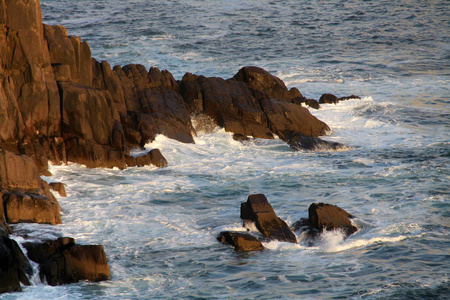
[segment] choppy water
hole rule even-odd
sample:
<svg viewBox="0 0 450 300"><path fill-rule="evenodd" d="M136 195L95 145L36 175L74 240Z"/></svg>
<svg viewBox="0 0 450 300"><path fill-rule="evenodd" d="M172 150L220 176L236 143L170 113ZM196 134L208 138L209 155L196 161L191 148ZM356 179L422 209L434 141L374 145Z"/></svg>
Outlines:
<svg viewBox="0 0 450 300"><path fill-rule="evenodd" d="M74 164L52 167L53 180L67 183L68 198L59 198L63 212L63 225L53 226L23 224L16 227L17 232L33 230L28 238L37 239L61 235L74 236L80 244L104 244L111 268L112 280L99 283L80 283L51 288L35 280L35 286L24 287L24 293L1 295L1 299L254 299L427 299L444 299L450 296L450 187L450 67L450 6L448 1L247 1L64 1L42 0L44 23L65 25L70 33L89 41L94 57L115 64L139 63L170 70L178 80L186 72L229 78L245 65L255 65L265 68L308 97L318 98L322 93L331 92L340 96L356 94L364 98L330 105L311 112L334 129L327 139L351 145L355 150L343 152L294 152L280 140L262 140L242 145L220 129L212 133L200 133L195 144L183 144L160 136L147 147L160 149L169 162L169 168L90 169ZM314 202L325 202L338 205L356 216L355 223L361 230L344 241L338 233L327 233L316 247L274 242L265 245L268 251L240 254L215 240L220 230L240 228L239 205L252 193L264 193L279 216L290 224L307 214L307 207Z"/></svg>

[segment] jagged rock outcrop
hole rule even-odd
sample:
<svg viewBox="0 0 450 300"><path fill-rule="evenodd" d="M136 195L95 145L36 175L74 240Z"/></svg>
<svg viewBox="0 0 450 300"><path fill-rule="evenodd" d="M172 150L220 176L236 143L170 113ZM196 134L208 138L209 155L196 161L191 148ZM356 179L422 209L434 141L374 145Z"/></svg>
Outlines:
<svg viewBox="0 0 450 300"><path fill-rule="evenodd" d="M264 246L262 244L257 238L249 234L239 232L235 232L225 231L221 232L217 238L221 242L227 244L232 245L236 251L241 252L254 251L263 250Z"/></svg>
<svg viewBox="0 0 450 300"><path fill-rule="evenodd" d="M285 242L298 243L295 234L290 229L288 225L276 215L272 207L268 202L267 198L262 194L255 194L249 196L246 202L241 203L241 212L240 217L244 220L244 224L249 221L254 222L259 231L266 237Z"/></svg>
<svg viewBox="0 0 450 300"><path fill-rule="evenodd" d="M65 237L53 241L49 241L42 243L25 243L24 246L27 250L30 259L40 264L39 269L41 281L45 281L51 285L58 285L77 282L81 280L100 281L109 279L110 275L109 267L103 246L95 245L77 245L74 239Z"/></svg>
<svg viewBox="0 0 450 300"><path fill-rule="evenodd" d="M187 73L179 83L179 91L191 109L194 114L205 114L212 118L218 126L222 127L227 131L244 136L252 136L256 138L273 138L274 133L284 140L285 136L291 133L300 133L304 135L317 137L326 133L330 129L326 124L315 117L305 108L290 100L303 96L295 89L288 90L282 81L261 68L253 67L244 67L231 79L226 80L214 77L208 78Z"/></svg>

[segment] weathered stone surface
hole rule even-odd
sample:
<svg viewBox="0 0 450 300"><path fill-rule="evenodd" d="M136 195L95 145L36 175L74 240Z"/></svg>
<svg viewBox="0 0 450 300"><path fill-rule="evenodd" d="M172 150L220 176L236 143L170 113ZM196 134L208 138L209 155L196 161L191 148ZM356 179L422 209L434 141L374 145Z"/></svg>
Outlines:
<svg viewBox="0 0 450 300"><path fill-rule="evenodd" d="M340 229L344 231L347 236L357 231L356 227L352 225L350 220L353 216L341 208L337 206L329 204L321 203L314 203L310 205L308 210L309 214L309 222L311 226L321 231L326 230L333 230Z"/></svg>
<svg viewBox="0 0 450 300"><path fill-rule="evenodd" d="M32 269L28 260L21 250L17 243L7 237L0 237L0 293L21 291L21 282L26 285L30 285L30 283L27 274L32 275Z"/></svg>
<svg viewBox="0 0 450 300"><path fill-rule="evenodd" d="M254 95L252 91L243 83L235 80L226 80L214 77L208 78L187 73L179 84L180 88L180 92L184 99L189 105L193 114L205 114L215 121L218 126L222 127L227 131L239 134L263 138L274 138L268 127L267 119L261 108L259 101Z"/></svg>
<svg viewBox="0 0 450 300"><path fill-rule="evenodd" d="M40 179L38 170L33 160L29 157L15 154L0 147L0 183L3 188L15 190L16 189L38 191L40 188Z"/></svg>
<svg viewBox="0 0 450 300"><path fill-rule="evenodd" d="M195 136L195 131L192 125L189 112L184 101L178 93L178 85L171 73L166 70L161 71L157 68L153 67L147 72L144 66L140 65L129 65L122 67L115 66L114 72L120 83L125 101L127 113L121 115L123 125L127 140L131 146L141 145L154 139L157 134L163 134L170 138L178 140L182 142L193 143L193 133Z"/></svg>
<svg viewBox="0 0 450 300"><path fill-rule="evenodd" d="M255 194L248 197L247 202L241 203L241 219L253 221L258 229L264 236L287 242L298 243L295 234L290 229L288 225L276 215L272 207L268 202L264 194Z"/></svg>
<svg viewBox="0 0 450 300"><path fill-rule="evenodd" d="M276 134L282 139L286 141L289 134L297 132L301 133L306 136L310 136L315 137L326 134L330 129L328 125L318 119L309 112L309 110L299 105L282 101L278 101L273 99L265 98L261 101L261 105L266 115L267 115L269 127L272 132Z"/></svg>
<svg viewBox="0 0 450 300"><path fill-rule="evenodd" d="M14 192L12 193L5 193L3 197L6 221L9 223L32 223L57 224L61 224L60 209L58 202L52 199L39 194L26 194L18 192Z"/></svg>
<svg viewBox="0 0 450 300"><path fill-rule="evenodd" d="M82 280L97 281L108 280L110 277L110 272L109 267L103 246L95 245L74 245L59 252L57 252L48 258L45 262L40 265L40 275L41 279L51 285L58 285L76 282Z"/></svg>
<svg viewBox="0 0 450 300"><path fill-rule="evenodd" d="M226 232L221 232L217 238L220 242L232 245L236 251L240 252L255 251L262 250L265 248L259 240L253 236L244 233L236 232L224 231Z"/></svg>

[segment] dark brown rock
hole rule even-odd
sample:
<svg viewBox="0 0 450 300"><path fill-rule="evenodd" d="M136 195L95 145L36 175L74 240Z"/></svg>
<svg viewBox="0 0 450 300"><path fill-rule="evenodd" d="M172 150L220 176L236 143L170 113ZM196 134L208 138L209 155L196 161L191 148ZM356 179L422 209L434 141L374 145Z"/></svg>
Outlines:
<svg viewBox="0 0 450 300"><path fill-rule="evenodd" d="M312 137L306 136L298 132L288 139L287 142L291 148L297 151L328 151L347 150L351 150L352 148L341 143L328 141L316 137Z"/></svg>
<svg viewBox="0 0 450 300"><path fill-rule="evenodd" d="M149 153L151 157L151 160L152 164L160 168L165 167L169 164L168 163L164 156L162 154L159 149L152 149Z"/></svg>
<svg viewBox="0 0 450 300"><path fill-rule="evenodd" d="M58 202L53 199L47 197L39 194L25 194L16 191L12 193L4 193L3 198L6 221L9 223L30 223L57 224L61 224L60 209Z"/></svg>
<svg viewBox="0 0 450 300"><path fill-rule="evenodd" d="M218 126L223 127L226 131L259 138L274 138L268 127L267 119L261 108L259 101L254 95L252 91L243 83L235 80L226 80L214 77L208 78L187 73L179 84L181 94L193 113L198 114L205 114L211 118Z"/></svg>
<svg viewBox="0 0 450 300"><path fill-rule="evenodd" d="M23 245L27 250L27 255L29 259L39 264L43 263L47 260L53 255L58 252L62 252L62 251L71 247L75 245L75 239L68 237L64 237L51 241L47 241L43 243L29 242L24 243Z"/></svg>
<svg viewBox="0 0 450 300"><path fill-rule="evenodd" d="M354 95L342 97L338 98L338 97L332 94L324 94L320 97L319 102L320 103L336 104L340 101L342 101L350 99L360 99L360 97Z"/></svg>
<svg viewBox="0 0 450 300"><path fill-rule="evenodd" d="M285 141L287 141L287 134L294 132L299 132L306 136L310 136L315 137L326 134L330 129L328 125L318 119L310 113L308 109L296 104L265 98L261 101L261 105L266 115L267 115L269 127L272 132L276 134Z"/></svg>
<svg viewBox="0 0 450 300"><path fill-rule="evenodd" d="M321 231L326 230L335 230L340 229L344 231L347 236L352 234L357 231L357 227L353 226L350 220L353 216L341 208L337 206L329 204L321 203L314 203L310 205L308 210L309 214L309 222L311 226Z"/></svg>
<svg viewBox="0 0 450 300"><path fill-rule="evenodd" d="M10 190L16 190L39 191L40 187L40 179L38 169L33 160L29 157L15 154L0 147L0 183L3 188Z"/></svg>
<svg viewBox="0 0 450 300"><path fill-rule="evenodd" d="M148 152L149 153L137 157L129 156L127 155L125 159L126 159L127 166L132 167L136 167L134 166L140 167L148 165L154 165L160 168L165 167L168 165L167 161L161 153L159 149L152 149L152 150Z"/></svg>
<svg viewBox="0 0 450 300"><path fill-rule="evenodd" d="M319 109L320 107L320 105L318 101L314 99L307 99L303 97L298 97L293 99L293 103L297 104L301 104L303 103L308 106L315 109Z"/></svg>
<svg viewBox="0 0 450 300"><path fill-rule="evenodd" d="M60 196L64 197L68 196L66 194L65 188L65 184L58 182L51 182L53 183L49 183L50 188L55 191L57 191L60 195Z"/></svg>
<svg viewBox="0 0 450 300"><path fill-rule="evenodd" d="M21 291L21 282L25 285L31 285L27 276L32 274L32 269L28 260L21 250L19 246L15 241L5 237L0 237L0 293Z"/></svg>
<svg viewBox="0 0 450 300"><path fill-rule="evenodd" d="M354 95L349 95L351 96L347 96L341 97L340 96L339 101L342 101L352 99L362 99L358 96Z"/></svg>
<svg viewBox="0 0 450 300"><path fill-rule="evenodd" d="M95 245L74 245L52 255L46 261L40 265L40 274L41 280L46 282L51 285L58 285L77 282L81 280L97 281L108 280L110 277L110 272L109 267L103 246Z"/></svg>
<svg viewBox="0 0 450 300"><path fill-rule="evenodd" d="M241 219L253 221L258 229L264 236L286 242L298 243L297 242L295 235L290 229L287 224L276 215L272 207L268 202L264 194L255 194L248 197L247 202L241 203Z"/></svg>
<svg viewBox="0 0 450 300"><path fill-rule="evenodd" d="M244 233L234 232L225 231L220 233L217 239L221 242L232 245L236 251L241 252L254 251L263 250L264 246L262 244L258 239L253 236Z"/></svg>
<svg viewBox="0 0 450 300"><path fill-rule="evenodd" d="M283 81L277 77L272 75L264 69L258 67L248 66L240 69L233 79L244 82L248 87L255 90L259 90L264 92L271 98L276 98L283 101L292 102L293 99L299 97L303 97L299 91L295 88L288 90Z"/></svg>
<svg viewBox="0 0 450 300"><path fill-rule="evenodd" d="M340 100L335 95L331 94L324 94L320 97L319 102L319 103L323 104L327 103L328 104L338 104L336 103Z"/></svg>

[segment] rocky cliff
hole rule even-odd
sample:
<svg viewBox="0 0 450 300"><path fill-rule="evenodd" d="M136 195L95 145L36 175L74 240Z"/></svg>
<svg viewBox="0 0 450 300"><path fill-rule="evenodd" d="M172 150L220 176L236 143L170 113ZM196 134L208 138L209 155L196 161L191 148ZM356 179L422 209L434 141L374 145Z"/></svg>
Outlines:
<svg viewBox="0 0 450 300"><path fill-rule="evenodd" d="M105 61L99 62L92 58L88 43L75 36L70 36L63 26L43 25L39 0L0 0L0 235L7 239L10 231L8 224L22 222L33 222L54 224L61 223L58 202L50 191L47 183L39 177L44 174L48 176L48 161L57 164L71 162L84 164L89 167L115 167L140 166L148 164L164 167L168 164L158 150L138 158L130 156L130 148L142 146L160 134L187 143L193 143L196 132L191 121L192 116L207 116L214 124L243 137L272 138L276 135L286 141L297 135L313 137L325 134L330 127L310 114L309 110L300 104L307 101L296 88L289 90L280 79L257 67L244 67L231 79L211 78L187 73L180 81L176 81L170 72L153 67L148 70L142 65L111 66ZM11 242L4 242L0 257L6 261L11 257L19 257L17 264L11 264L13 271L0 269L0 278L12 278L10 272L16 274L11 288L0 289L4 291L20 289L19 279L26 283L22 272L14 272L15 265L23 265L21 256L7 253L17 253L18 246Z"/></svg>

